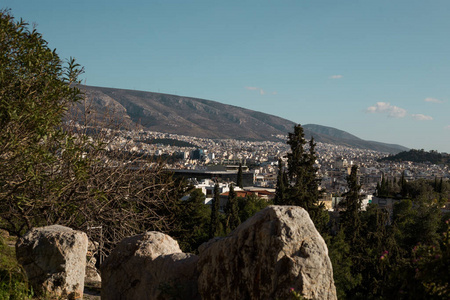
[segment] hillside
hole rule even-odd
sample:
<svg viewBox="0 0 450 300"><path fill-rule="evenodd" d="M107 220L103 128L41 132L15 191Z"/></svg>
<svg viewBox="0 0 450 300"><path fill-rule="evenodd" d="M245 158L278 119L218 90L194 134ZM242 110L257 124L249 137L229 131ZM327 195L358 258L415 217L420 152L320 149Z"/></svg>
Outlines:
<svg viewBox="0 0 450 300"><path fill-rule="evenodd" d="M347 132L337 129L330 127L320 125L312 124L302 125L306 132L308 132L307 137L312 134L316 140L321 142L358 148L367 149L395 154L401 151L406 151L409 149L401 145L393 144L389 144L380 142L363 140Z"/></svg>
<svg viewBox="0 0 450 300"><path fill-rule="evenodd" d="M409 151L404 151L397 154L386 157L379 160L380 161L409 161L419 163L445 164L450 165L450 154L440 153L436 151L432 151L428 152L422 149L420 150L412 149Z"/></svg>
<svg viewBox="0 0 450 300"><path fill-rule="evenodd" d="M78 108L92 115L96 115L101 126L109 126L112 118L114 124L119 124L123 127L143 129L153 131L206 138L219 139L267 140L280 141L276 136L285 135L293 129L295 123L291 121L272 115L209 100L158 93L110 88L87 86L81 86L86 93L87 103L80 103ZM305 135L308 139L312 136L319 142L380 151L395 153L408 149L398 145L391 145L363 140L346 132L334 128L317 125L304 125Z"/></svg>

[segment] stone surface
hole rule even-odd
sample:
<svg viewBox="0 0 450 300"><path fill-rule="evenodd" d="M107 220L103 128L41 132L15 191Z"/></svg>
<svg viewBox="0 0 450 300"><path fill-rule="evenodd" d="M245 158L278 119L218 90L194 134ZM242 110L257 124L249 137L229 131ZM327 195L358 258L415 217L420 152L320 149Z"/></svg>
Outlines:
<svg viewBox="0 0 450 300"><path fill-rule="evenodd" d="M177 242L167 235L157 232L149 232L127 238L120 242L104 262L101 267L102 287L102 300L117 299L172 299L173 296L178 295L184 299L194 299L198 298L197 287L197 273L196 268L198 257L194 255L182 253Z"/></svg>
<svg viewBox="0 0 450 300"><path fill-rule="evenodd" d="M227 237L211 241L201 246L198 264L199 275L198 286L202 299L289 299L290 288L301 292L306 299L336 299L336 292L333 279L332 267L325 242L315 228L307 212L300 207L288 206L269 206L242 224Z"/></svg>
<svg viewBox="0 0 450 300"><path fill-rule="evenodd" d="M101 277L99 272L96 267L96 263L97 261L95 257L95 255L98 251L98 246L99 246L97 242L93 242L89 240L88 246L88 250L86 256L86 262L85 279L85 283L94 284L100 284L101 282Z"/></svg>
<svg viewBox="0 0 450 300"><path fill-rule="evenodd" d="M54 225L45 227L34 228L28 232L16 242L16 253L18 261L24 268L27 274L30 283L38 294L48 294L66 299L77 299L82 298L83 294L88 239L86 234L82 232L73 230L70 228L58 225Z"/></svg>

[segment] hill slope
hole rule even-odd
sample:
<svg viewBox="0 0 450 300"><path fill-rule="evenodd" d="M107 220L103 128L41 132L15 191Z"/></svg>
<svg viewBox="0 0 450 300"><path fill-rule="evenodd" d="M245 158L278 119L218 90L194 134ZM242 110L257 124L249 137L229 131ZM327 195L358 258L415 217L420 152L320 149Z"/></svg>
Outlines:
<svg viewBox="0 0 450 300"><path fill-rule="evenodd" d="M226 138L249 140L279 140L276 135L285 135L293 130L294 122L272 115L208 100L165 94L121 89L86 86L81 87L86 93L88 104L78 104L82 111L93 112L99 115L104 115L109 112L113 117L115 123L121 123L128 127L142 128L146 130L215 139L228 139ZM334 128L317 125L304 125L305 135L308 139L313 135L316 141L321 142L393 153L397 153L408 149L401 146L366 141L343 131Z"/></svg>
<svg viewBox="0 0 450 300"><path fill-rule="evenodd" d="M118 118L135 123L147 130L208 138L218 138L223 139L227 138L253 140L275 140L274 135L285 134L293 129L295 123L278 117L234 106L222 104L218 102L208 100L164 94L129 90L85 86L88 97L96 111L102 111L103 104L113 105Z"/></svg>
<svg viewBox="0 0 450 300"><path fill-rule="evenodd" d="M394 144L390 144L372 141L363 140L353 135L341 130L330 127L320 125L312 124L307 124L302 126L306 131L313 135L316 140L321 142L358 148L364 149L368 149L383 152L393 153L397 153L401 151L406 151L409 149L400 145Z"/></svg>

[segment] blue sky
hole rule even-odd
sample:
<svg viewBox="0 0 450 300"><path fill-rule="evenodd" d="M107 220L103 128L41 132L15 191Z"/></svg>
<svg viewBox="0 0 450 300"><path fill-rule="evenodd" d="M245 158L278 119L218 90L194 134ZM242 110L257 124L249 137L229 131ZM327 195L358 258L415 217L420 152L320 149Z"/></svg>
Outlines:
<svg viewBox="0 0 450 300"><path fill-rule="evenodd" d="M415 0L354 0L228 1L196 0L133 1L95 0L61 1L3 0L0 7L10 8L14 16L36 24L51 48L55 48L62 58L75 57L85 68L84 81L89 85L132 89L165 93L208 99L276 115L301 124L313 123L345 130L363 139L400 144L410 148L450 152L450 0L419 1Z"/></svg>

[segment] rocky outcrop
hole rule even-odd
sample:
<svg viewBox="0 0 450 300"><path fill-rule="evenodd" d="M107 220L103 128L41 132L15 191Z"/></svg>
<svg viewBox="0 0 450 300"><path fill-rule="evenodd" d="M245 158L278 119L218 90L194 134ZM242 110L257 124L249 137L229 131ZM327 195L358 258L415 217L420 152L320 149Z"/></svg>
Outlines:
<svg viewBox="0 0 450 300"><path fill-rule="evenodd" d="M241 225L227 237L213 239L201 246L199 256L182 253L176 241L166 235L156 232L150 232L124 239L113 251L101 267L102 281L102 299L172 299L178 297L182 299L234 299L289 299L292 288L299 292L307 299L336 299L336 295L331 264L325 242L315 228L307 212L302 208L291 206L272 206L263 210Z"/></svg>
<svg viewBox="0 0 450 300"><path fill-rule="evenodd" d="M96 267L96 263L97 261L95 255L98 251L98 247L99 247L98 243L96 242L89 241L88 245L88 249L86 257L85 283L91 285L97 285L99 286L101 282L101 277Z"/></svg>
<svg viewBox="0 0 450 300"><path fill-rule="evenodd" d="M198 268L200 273L198 281L199 291L203 299L288 299L291 287L302 293L306 299L336 299L336 293L333 278L332 266L328 254L327 247L323 239L317 231L308 214L303 208L291 206L272 206L263 210L242 224L227 237L204 244L200 249Z"/></svg>
<svg viewBox="0 0 450 300"><path fill-rule="evenodd" d="M53 297L68 299L77 299L82 298L83 294L88 239L86 234L60 225L54 225L45 227L35 228L31 230L16 242L16 253L18 261L23 267L27 274L30 283L38 294L49 294Z"/></svg>
<svg viewBox="0 0 450 300"><path fill-rule="evenodd" d="M197 287L197 273L196 268L198 257L194 255L182 253L177 242L167 235L157 232L146 232L146 233L127 238L120 242L104 262L101 267L102 287L102 300L119 299L170 299L177 294L186 299L194 299L198 298Z"/></svg>

